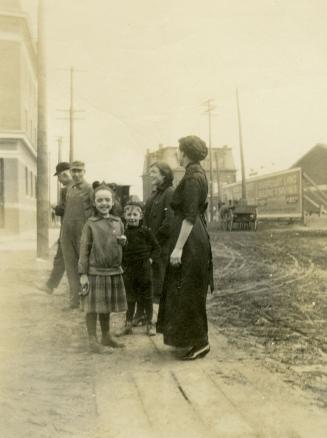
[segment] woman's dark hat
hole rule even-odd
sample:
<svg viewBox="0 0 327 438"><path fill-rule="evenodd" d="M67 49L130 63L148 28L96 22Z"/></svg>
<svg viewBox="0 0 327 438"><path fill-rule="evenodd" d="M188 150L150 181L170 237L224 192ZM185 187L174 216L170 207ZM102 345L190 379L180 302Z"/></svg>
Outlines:
<svg viewBox="0 0 327 438"><path fill-rule="evenodd" d="M184 137L179 140L180 150L184 152L192 161L198 162L204 160L208 154L208 149L205 142L200 138L196 136L191 135L191 136Z"/></svg>
<svg viewBox="0 0 327 438"><path fill-rule="evenodd" d="M70 163L66 162L59 162L56 167L56 171L54 175L55 176L59 175L62 172L66 170L69 170L70 168Z"/></svg>

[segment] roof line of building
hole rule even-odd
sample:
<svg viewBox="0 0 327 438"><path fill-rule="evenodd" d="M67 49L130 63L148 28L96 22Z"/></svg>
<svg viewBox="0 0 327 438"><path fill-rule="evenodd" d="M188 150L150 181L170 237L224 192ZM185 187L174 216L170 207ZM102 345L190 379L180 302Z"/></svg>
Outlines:
<svg viewBox="0 0 327 438"><path fill-rule="evenodd" d="M17 18L23 20L24 26L26 31L28 35L27 39L32 49L33 55L34 56L38 55L37 54L37 47L35 43L33 41L37 40L33 37L32 28L29 16L26 13L22 12L16 12L4 11L0 9L0 16L10 17Z"/></svg>
<svg viewBox="0 0 327 438"><path fill-rule="evenodd" d="M302 156L289 168L298 167L298 163L302 160L309 154L311 153L311 151L317 147L321 147L325 149L327 149L327 145L322 143L318 143L313 146Z"/></svg>
<svg viewBox="0 0 327 438"><path fill-rule="evenodd" d="M254 177L246 178L246 182L251 182L265 178L269 178L275 176L282 175L288 173L289 173L292 171L297 172L301 171L301 168L299 167L295 167L290 169L285 169L281 171L278 171L266 174L260 175ZM235 183L227 184L226 184L222 187L231 187L241 185L242 181L236 181Z"/></svg>

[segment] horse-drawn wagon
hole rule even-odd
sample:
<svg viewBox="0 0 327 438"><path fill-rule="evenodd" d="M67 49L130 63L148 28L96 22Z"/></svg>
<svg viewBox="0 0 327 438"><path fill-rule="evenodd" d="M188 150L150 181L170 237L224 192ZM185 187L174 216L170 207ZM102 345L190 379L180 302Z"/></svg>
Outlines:
<svg viewBox="0 0 327 438"><path fill-rule="evenodd" d="M220 214L221 228L226 231L233 231L233 229L243 230L247 230L256 231L257 227L257 207L253 205L232 205L220 207Z"/></svg>

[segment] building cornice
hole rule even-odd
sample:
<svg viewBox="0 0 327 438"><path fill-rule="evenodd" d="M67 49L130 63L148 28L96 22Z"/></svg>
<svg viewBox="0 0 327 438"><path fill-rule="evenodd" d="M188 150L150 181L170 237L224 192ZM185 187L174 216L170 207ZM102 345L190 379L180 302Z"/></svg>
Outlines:
<svg viewBox="0 0 327 438"><path fill-rule="evenodd" d="M27 147L29 151L33 156L35 158L37 157L37 153L28 137L22 132L16 131L11 133L9 132L1 132L0 130L0 140L6 139L11 140L22 140L25 144Z"/></svg>
<svg viewBox="0 0 327 438"><path fill-rule="evenodd" d="M36 60L37 52L36 44L33 43L33 39L30 22L29 21L28 15L22 12L11 12L0 10L0 19L1 17L8 18L12 18L20 20L23 24L24 39L27 46L28 46L32 56L33 56L33 64L37 65L36 64Z"/></svg>

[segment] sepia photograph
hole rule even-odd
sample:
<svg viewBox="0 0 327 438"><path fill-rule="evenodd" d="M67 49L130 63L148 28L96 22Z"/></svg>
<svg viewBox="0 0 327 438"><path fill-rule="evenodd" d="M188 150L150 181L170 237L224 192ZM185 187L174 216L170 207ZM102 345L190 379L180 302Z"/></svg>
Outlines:
<svg viewBox="0 0 327 438"><path fill-rule="evenodd" d="M326 438L327 422L327 1L321 0L0 0L0 397L0 438Z"/></svg>

